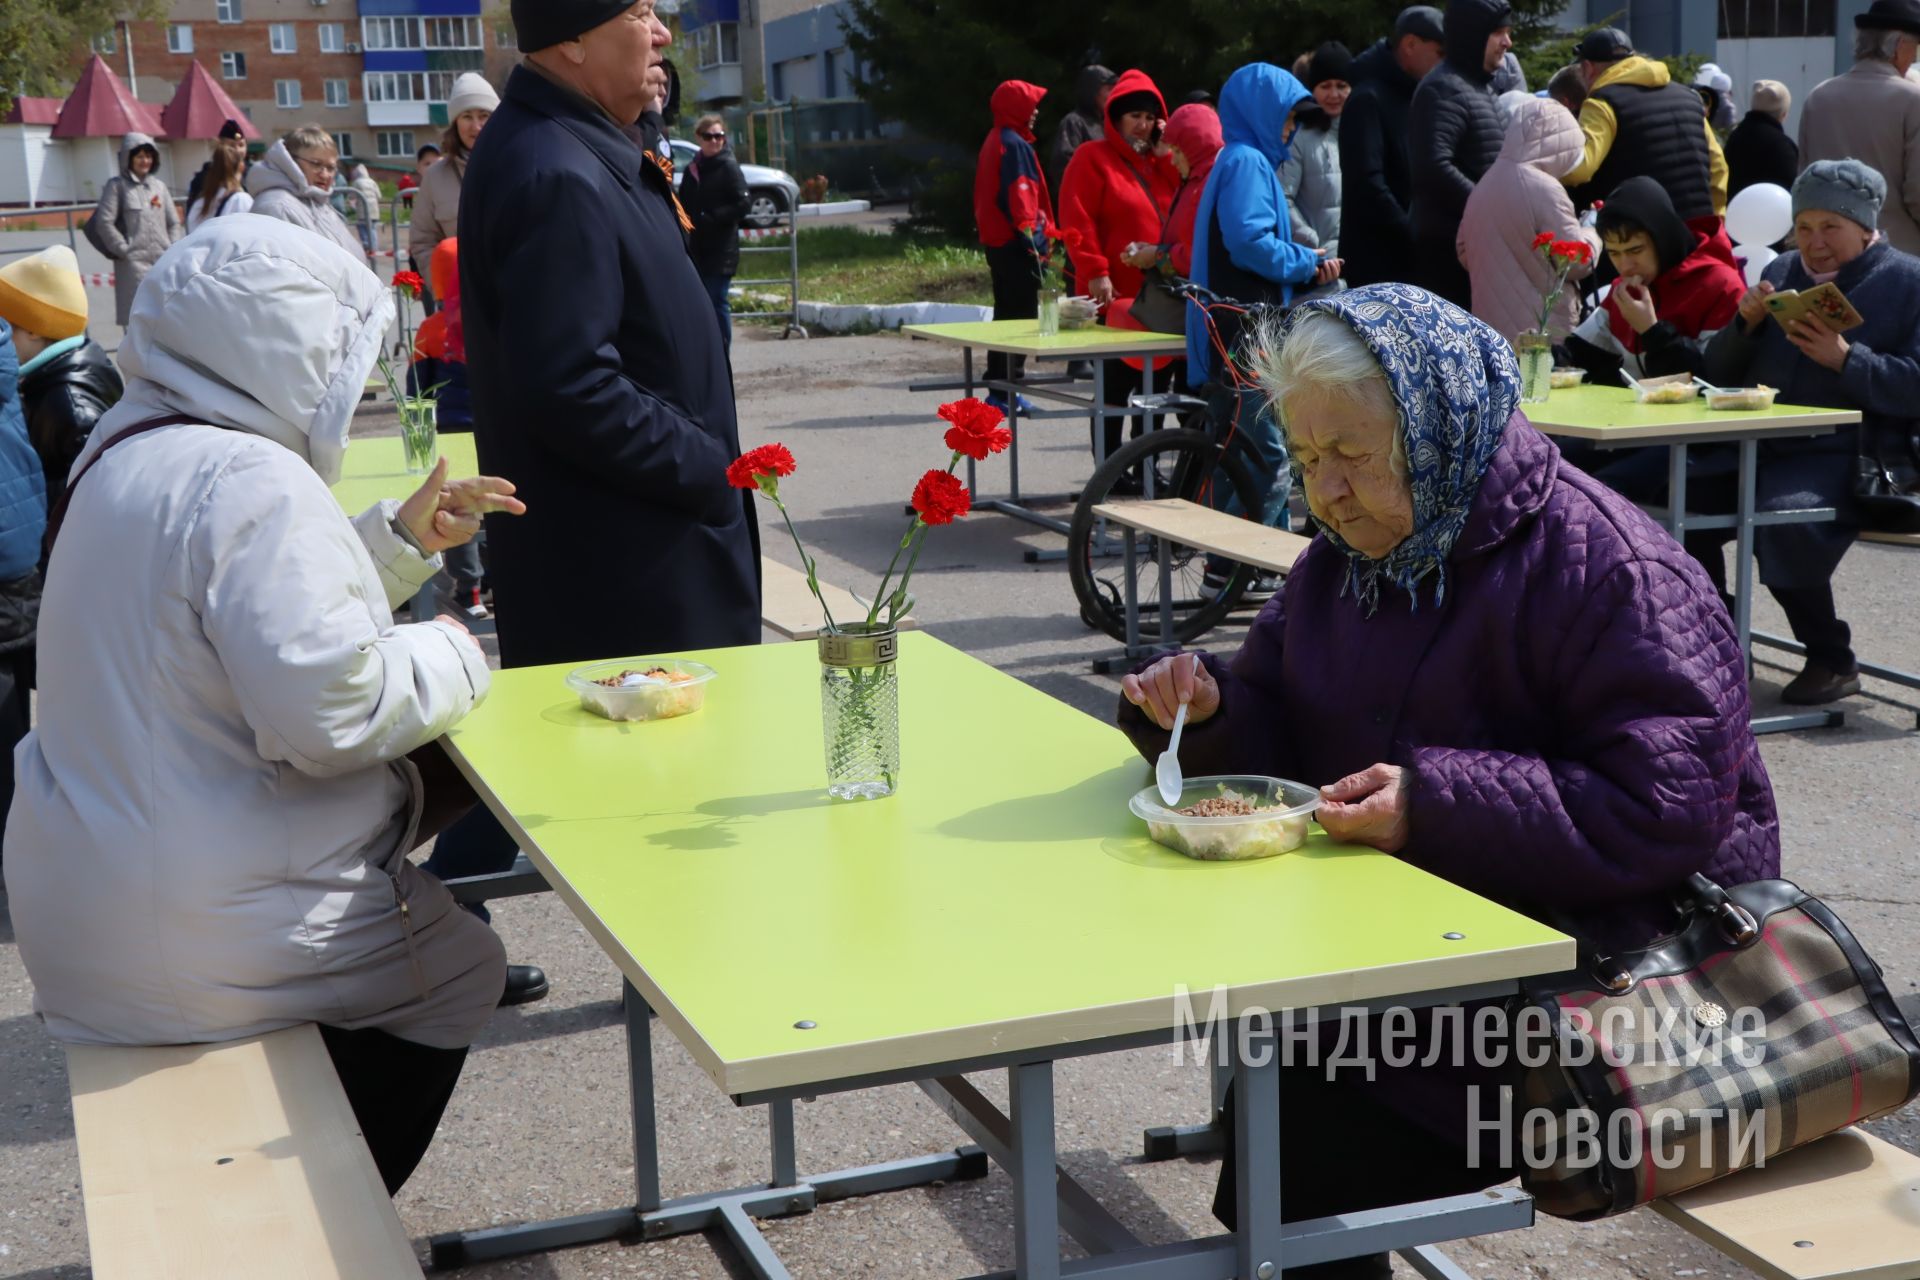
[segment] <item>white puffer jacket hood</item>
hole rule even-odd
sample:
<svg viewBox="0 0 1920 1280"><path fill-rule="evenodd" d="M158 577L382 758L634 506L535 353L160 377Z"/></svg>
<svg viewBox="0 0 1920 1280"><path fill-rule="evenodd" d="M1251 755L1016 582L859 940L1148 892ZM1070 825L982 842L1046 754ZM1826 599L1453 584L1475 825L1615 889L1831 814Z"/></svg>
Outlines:
<svg viewBox="0 0 1920 1280"><path fill-rule="evenodd" d="M211 220L162 256L142 283L118 357L128 387L123 400L102 419L81 456L82 463L119 429L145 419L175 413L263 436L303 457L329 486L338 480L352 418L394 315L391 291L359 260L326 240L276 219L241 215Z"/></svg>

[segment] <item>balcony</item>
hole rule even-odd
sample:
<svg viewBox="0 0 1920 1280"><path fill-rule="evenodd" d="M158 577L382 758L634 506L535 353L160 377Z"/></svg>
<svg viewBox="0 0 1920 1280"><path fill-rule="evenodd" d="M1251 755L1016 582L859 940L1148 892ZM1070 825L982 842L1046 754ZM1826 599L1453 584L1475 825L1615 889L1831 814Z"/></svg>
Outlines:
<svg viewBox="0 0 1920 1280"><path fill-rule="evenodd" d="M704 105L724 100L741 100L744 96L744 80L742 68L738 63L699 68L686 73L686 92L689 99Z"/></svg>

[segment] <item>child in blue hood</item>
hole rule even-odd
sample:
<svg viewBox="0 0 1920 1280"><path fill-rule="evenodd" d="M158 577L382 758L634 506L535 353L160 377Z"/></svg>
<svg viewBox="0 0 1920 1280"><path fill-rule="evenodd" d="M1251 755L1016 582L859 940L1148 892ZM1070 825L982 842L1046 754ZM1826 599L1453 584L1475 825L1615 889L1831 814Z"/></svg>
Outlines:
<svg viewBox="0 0 1920 1280"><path fill-rule="evenodd" d="M1297 288L1336 280L1341 264L1295 241L1278 170L1287 157L1297 107L1314 104L1312 96L1293 75L1269 63L1254 63L1234 71L1222 91L1218 105L1224 142L1198 207L1193 255L1193 280L1238 303L1286 306ZM1252 388L1240 395L1231 376L1220 365L1213 341L1232 352L1240 339L1240 317L1220 309L1211 313L1188 307L1187 336L1190 377L1202 384L1216 422L1234 421L1256 448L1271 488L1257 518L1269 526L1285 527L1290 478L1287 456L1279 426ZM1224 509L1237 512L1238 504L1230 495Z"/></svg>

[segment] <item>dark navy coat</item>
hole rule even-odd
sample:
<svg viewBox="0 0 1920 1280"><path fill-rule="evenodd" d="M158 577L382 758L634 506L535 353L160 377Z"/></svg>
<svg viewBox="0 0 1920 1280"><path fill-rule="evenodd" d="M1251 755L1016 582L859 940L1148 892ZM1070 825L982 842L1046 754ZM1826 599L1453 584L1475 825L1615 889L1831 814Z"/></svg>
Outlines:
<svg viewBox="0 0 1920 1280"><path fill-rule="evenodd" d="M528 514L488 517L488 547L503 665L511 667L754 643L760 639L758 539L751 494L727 486L725 468L740 453L730 366L713 307L688 257L668 179L634 139L589 102L525 66L515 69L466 170L459 219L463 317L480 468L516 484Z"/></svg>

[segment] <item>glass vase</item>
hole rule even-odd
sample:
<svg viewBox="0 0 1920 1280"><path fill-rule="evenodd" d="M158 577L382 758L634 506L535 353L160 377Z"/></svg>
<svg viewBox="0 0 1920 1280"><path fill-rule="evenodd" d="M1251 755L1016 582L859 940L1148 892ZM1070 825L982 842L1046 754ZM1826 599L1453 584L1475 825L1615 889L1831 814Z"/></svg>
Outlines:
<svg viewBox="0 0 1920 1280"><path fill-rule="evenodd" d="M817 637L821 674L821 699L823 738L829 795L846 800L874 799L889 795L897 788L900 765L896 660L898 649L898 632L878 625L853 624Z"/></svg>
<svg viewBox="0 0 1920 1280"><path fill-rule="evenodd" d="M1039 290L1037 306L1038 332L1040 337L1053 337L1059 334L1061 293L1060 289L1043 287Z"/></svg>
<svg viewBox="0 0 1920 1280"><path fill-rule="evenodd" d="M399 407L402 443L405 460L405 469L408 474L428 474L437 462L437 403L431 399L421 398L404 401Z"/></svg>
<svg viewBox="0 0 1920 1280"><path fill-rule="evenodd" d="M1514 344L1520 372L1522 386L1521 403L1544 403L1549 397L1554 356L1550 334L1539 331L1523 331L1517 335Z"/></svg>

